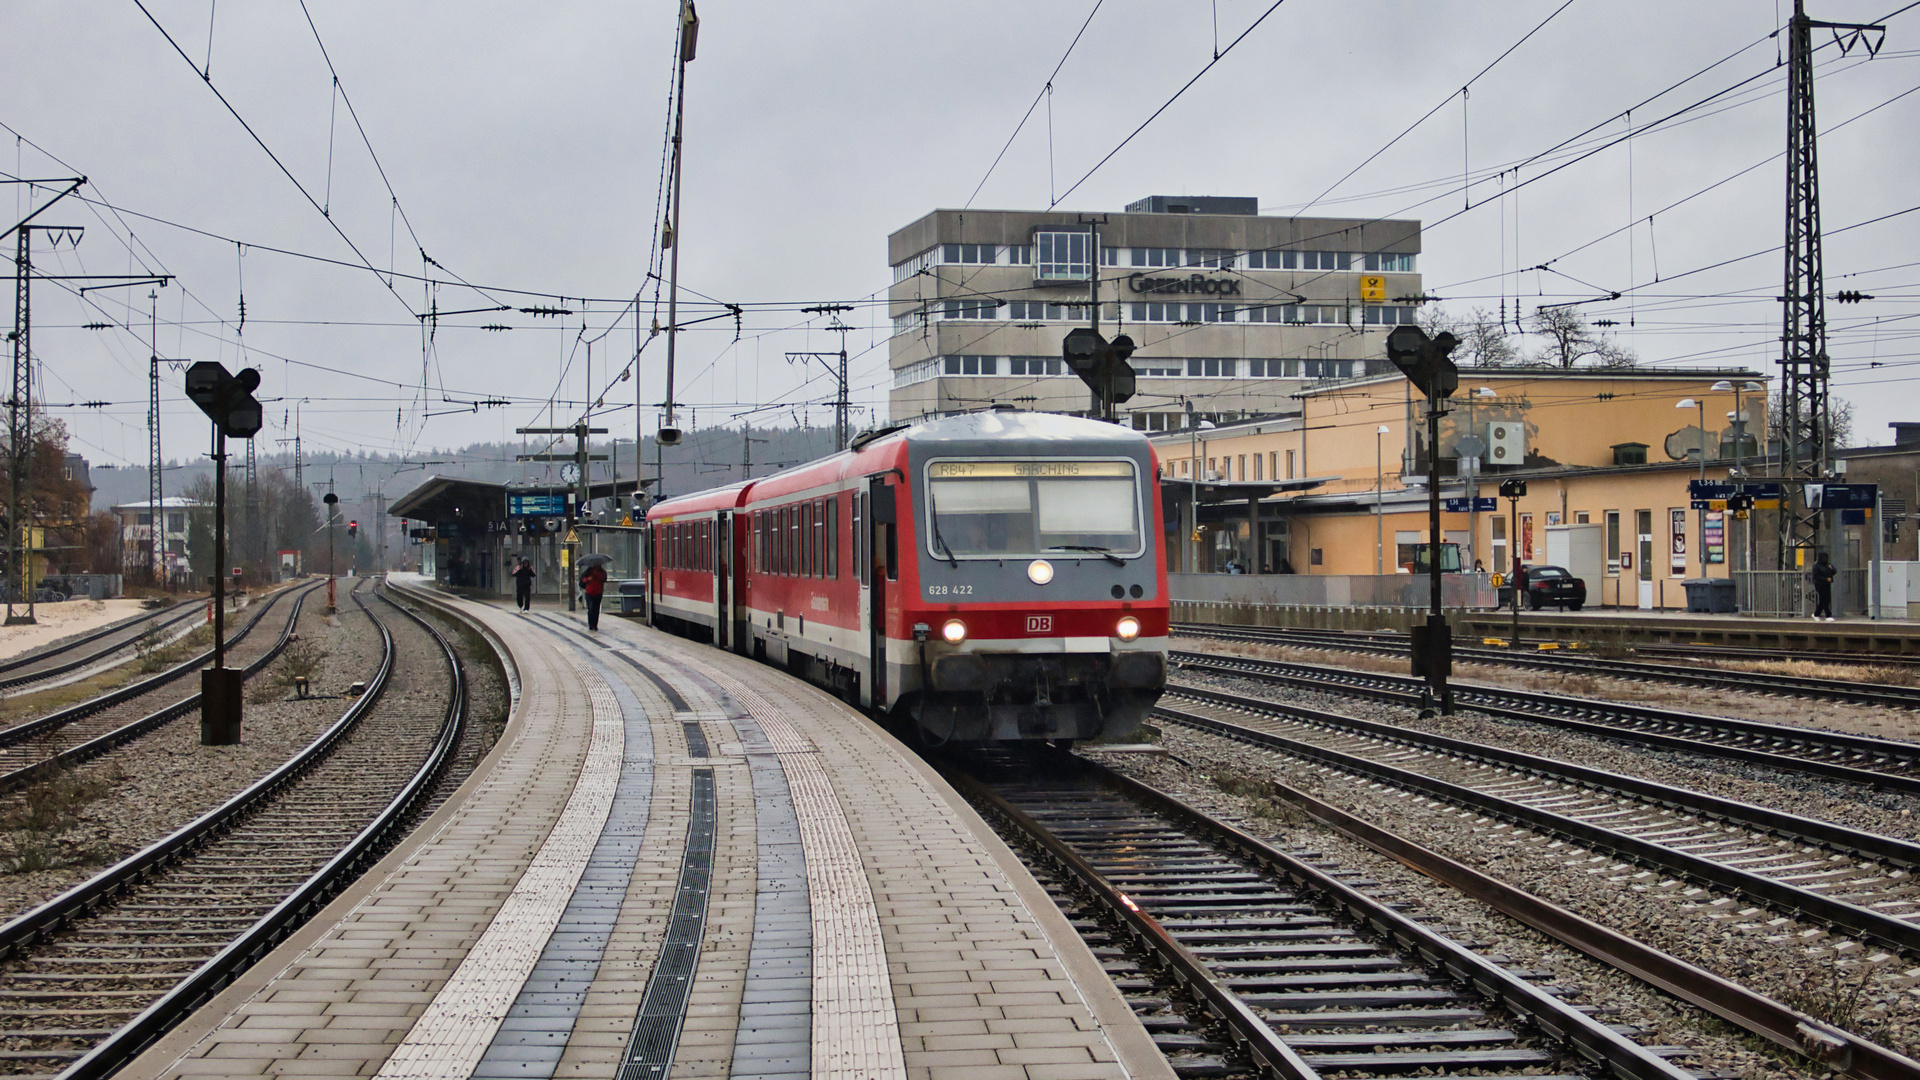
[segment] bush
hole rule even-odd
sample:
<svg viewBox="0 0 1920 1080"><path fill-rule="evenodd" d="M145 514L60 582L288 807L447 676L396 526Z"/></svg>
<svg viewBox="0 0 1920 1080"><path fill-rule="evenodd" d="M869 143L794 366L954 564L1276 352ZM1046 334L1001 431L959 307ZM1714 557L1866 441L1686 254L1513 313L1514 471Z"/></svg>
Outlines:
<svg viewBox="0 0 1920 1080"><path fill-rule="evenodd" d="M80 824L80 811L103 795L123 777L116 770L84 777L64 772L29 787L0 812L0 873L27 873L104 862L108 853L100 843L76 843L67 836Z"/></svg>

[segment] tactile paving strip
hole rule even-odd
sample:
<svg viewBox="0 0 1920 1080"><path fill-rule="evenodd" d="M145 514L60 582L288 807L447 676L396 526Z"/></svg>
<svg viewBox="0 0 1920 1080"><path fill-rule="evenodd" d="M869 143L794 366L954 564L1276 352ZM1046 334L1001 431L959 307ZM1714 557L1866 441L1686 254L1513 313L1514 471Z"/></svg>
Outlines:
<svg viewBox="0 0 1920 1080"><path fill-rule="evenodd" d="M594 720L588 748L577 782L560 818L491 923L376 1076L390 1080L432 1080L471 1076L550 939L603 831L619 780L625 745L624 723L612 690L601 676L570 656L566 659L589 696Z"/></svg>
<svg viewBox="0 0 1920 1080"><path fill-rule="evenodd" d="M474 1072L474 1080L545 1080L555 1075L604 956L608 938L614 931L648 824L654 776L651 722L644 706L623 681L596 659L589 659L604 675L624 716L626 735L623 767L612 808L586 868L550 940Z"/></svg>
<svg viewBox="0 0 1920 1080"><path fill-rule="evenodd" d="M814 744L757 693L716 671L712 677L756 719L786 774L806 858L813 941L811 1075L836 1080L873 1080L906 1075L896 1010L877 908L852 831Z"/></svg>

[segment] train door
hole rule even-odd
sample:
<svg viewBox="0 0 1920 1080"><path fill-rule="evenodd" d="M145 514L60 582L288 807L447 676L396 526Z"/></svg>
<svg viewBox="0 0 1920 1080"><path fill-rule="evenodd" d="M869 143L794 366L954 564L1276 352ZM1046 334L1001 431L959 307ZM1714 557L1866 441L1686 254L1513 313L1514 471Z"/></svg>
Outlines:
<svg viewBox="0 0 1920 1080"><path fill-rule="evenodd" d="M733 645L733 621L731 589L732 560L731 533L732 518L728 512L722 511L717 514L713 530L711 560L714 582L714 611L715 615L714 644L722 649L731 649Z"/></svg>
<svg viewBox="0 0 1920 1080"><path fill-rule="evenodd" d="M659 626L656 617L662 577L659 571L661 562L659 546L661 542L660 528L651 524L647 527L642 547L646 553L644 560L645 595L647 599L647 621L652 625Z"/></svg>
<svg viewBox="0 0 1920 1080"><path fill-rule="evenodd" d="M860 564L870 666L863 703L871 708L884 708L888 701L886 617L890 580L897 578L897 525L893 490L881 477L869 480L869 490L864 499L865 506Z"/></svg>

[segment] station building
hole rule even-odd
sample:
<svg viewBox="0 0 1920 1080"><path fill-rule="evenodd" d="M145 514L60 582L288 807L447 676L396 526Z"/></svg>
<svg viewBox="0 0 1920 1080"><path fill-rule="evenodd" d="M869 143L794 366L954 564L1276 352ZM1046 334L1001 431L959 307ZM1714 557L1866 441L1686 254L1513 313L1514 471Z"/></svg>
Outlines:
<svg viewBox="0 0 1920 1080"><path fill-rule="evenodd" d="M1109 338L1124 332L1136 342L1137 393L1120 407L1121 421L1146 432L1184 427L1188 410L1213 422L1288 411L1305 386L1387 370L1383 339L1397 325L1412 322L1422 285L1417 266L1421 234L1419 221L1262 216L1255 198L1154 196L1128 205L1125 212L1092 214L1068 211L936 210L889 236L892 389L888 401L894 422L1002 404L1084 416L1090 409L1090 391L1062 362L1062 340L1070 329L1088 324L1093 291L1099 289L1099 331Z"/></svg>
<svg viewBox="0 0 1920 1080"><path fill-rule="evenodd" d="M1548 529L1565 525L1597 526L1601 558L1588 585L1590 604L1634 608L1685 608L1684 580L1773 565L1772 527L1691 506L1689 480L1725 481L1740 464L1760 468L1766 404L1765 376L1749 371L1630 368L1526 368L1461 369L1459 388L1441 421L1438 449L1441 492L1459 508L1442 513L1443 540L1458 545L1463 570L1480 563L1490 573L1508 567L1516 553L1526 566L1548 563ZM1428 454L1424 399L1397 373L1305 387L1294 398L1300 413L1157 435L1174 572L1383 577L1411 571L1418 545L1428 542ZM1526 479L1528 493L1515 504L1496 497L1501 480Z"/></svg>

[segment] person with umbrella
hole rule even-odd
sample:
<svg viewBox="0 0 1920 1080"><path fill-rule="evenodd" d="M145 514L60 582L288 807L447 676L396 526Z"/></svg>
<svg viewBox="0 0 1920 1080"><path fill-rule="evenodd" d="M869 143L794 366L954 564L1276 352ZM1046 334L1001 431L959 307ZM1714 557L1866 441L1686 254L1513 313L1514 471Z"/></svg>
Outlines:
<svg viewBox="0 0 1920 1080"><path fill-rule="evenodd" d="M590 554L582 557L581 561L584 567L580 577L580 585L586 600L588 628L592 631L597 631L605 584L608 577L605 566L611 560L608 555Z"/></svg>

